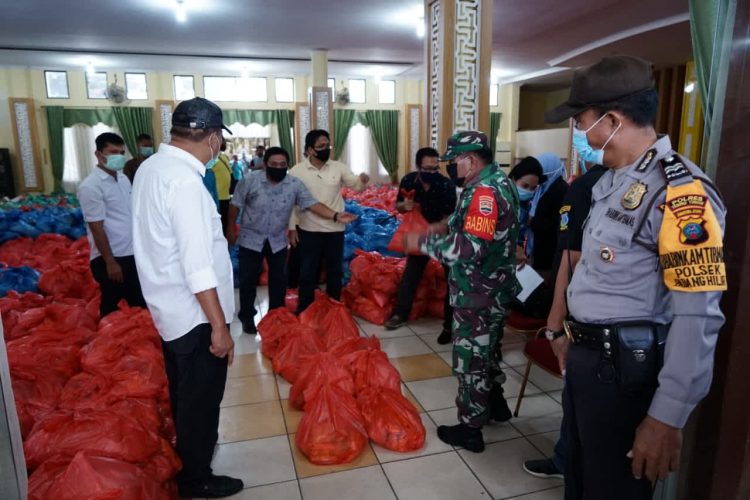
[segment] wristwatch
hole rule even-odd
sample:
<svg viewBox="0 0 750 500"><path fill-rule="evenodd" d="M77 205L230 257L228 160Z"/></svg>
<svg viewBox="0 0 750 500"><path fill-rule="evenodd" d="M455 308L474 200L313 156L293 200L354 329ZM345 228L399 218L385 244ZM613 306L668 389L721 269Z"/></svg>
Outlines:
<svg viewBox="0 0 750 500"><path fill-rule="evenodd" d="M555 340L565 335L566 335L564 331L563 330L555 331L549 329L545 329L545 336L550 342Z"/></svg>

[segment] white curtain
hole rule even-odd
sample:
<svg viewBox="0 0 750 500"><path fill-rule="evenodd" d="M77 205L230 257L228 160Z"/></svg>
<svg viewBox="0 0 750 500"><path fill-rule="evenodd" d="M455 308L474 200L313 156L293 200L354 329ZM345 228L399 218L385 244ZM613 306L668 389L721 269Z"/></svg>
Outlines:
<svg viewBox="0 0 750 500"><path fill-rule="evenodd" d="M85 179L96 165L97 161L95 154L96 147L95 142L96 137L102 133L109 132L121 135L118 126L111 127L100 122L92 127L82 124L77 124L64 130L64 160L63 187L66 192L75 193L79 183Z"/></svg>
<svg viewBox="0 0 750 500"><path fill-rule="evenodd" d="M363 125L358 123L353 125L350 130L340 159L356 174L365 173L371 178L371 182L390 182L388 173L380 161L369 129Z"/></svg>

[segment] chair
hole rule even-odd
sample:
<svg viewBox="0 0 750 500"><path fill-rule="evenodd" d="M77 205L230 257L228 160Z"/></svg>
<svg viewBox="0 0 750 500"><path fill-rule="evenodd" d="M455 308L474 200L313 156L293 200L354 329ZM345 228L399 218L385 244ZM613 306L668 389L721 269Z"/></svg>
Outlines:
<svg viewBox="0 0 750 500"><path fill-rule="evenodd" d="M535 334L540 328L544 328L546 325L546 319L533 318L515 310L511 309L505 321L505 326L515 332L527 335Z"/></svg>
<svg viewBox="0 0 750 500"><path fill-rule="evenodd" d="M556 377L562 378L557 358L554 353L549 342L543 334L543 329L539 329L536 336L528 341L524 348L524 354L528 360L523 380L514 413L514 417L518 417L519 411L533 363Z"/></svg>

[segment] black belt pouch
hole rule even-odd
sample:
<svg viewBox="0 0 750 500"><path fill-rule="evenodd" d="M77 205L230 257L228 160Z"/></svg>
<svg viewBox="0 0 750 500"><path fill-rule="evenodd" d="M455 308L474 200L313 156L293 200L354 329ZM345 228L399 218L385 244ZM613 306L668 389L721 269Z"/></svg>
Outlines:
<svg viewBox="0 0 750 500"><path fill-rule="evenodd" d="M613 340L612 353L617 382L620 389L626 392L640 392L644 390L655 389L658 385L658 374L663 364L664 350L669 325L660 325L642 322L633 322L612 325Z"/></svg>

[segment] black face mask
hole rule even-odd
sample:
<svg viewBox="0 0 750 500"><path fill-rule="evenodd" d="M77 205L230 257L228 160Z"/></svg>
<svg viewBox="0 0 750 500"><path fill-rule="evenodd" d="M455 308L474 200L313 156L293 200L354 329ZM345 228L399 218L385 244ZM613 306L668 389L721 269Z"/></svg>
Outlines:
<svg viewBox="0 0 750 500"><path fill-rule="evenodd" d="M268 179L274 182L280 182L286 177L287 173L287 168L278 168L266 167L266 174Z"/></svg>
<svg viewBox="0 0 750 500"><path fill-rule="evenodd" d="M321 150L315 150L315 154L317 158L323 162L327 162L329 160L331 151L329 147L325 149Z"/></svg>
<svg viewBox="0 0 750 500"><path fill-rule="evenodd" d="M447 172L454 184L458 187L462 187L464 182L465 178L462 177L458 177L457 167L457 163L450 163L446 168Z"/></svg>
<svg viewBox="0 0 750 500"><path fill-rule="evenodd" d="M428 184L431 184L438 181L440 176L443 175L438 172L433 172L419 171L419 175L422 181Z"/></svg>

